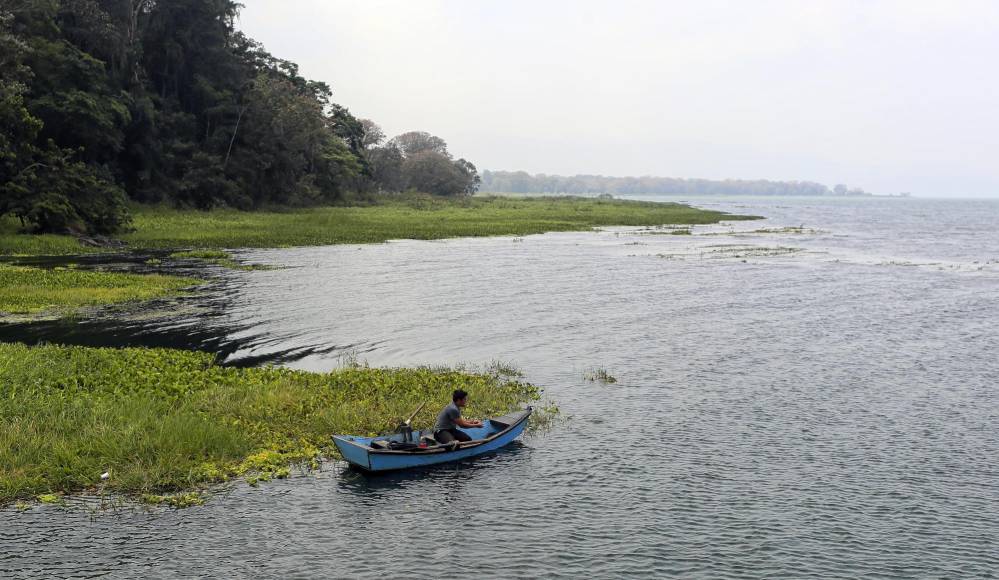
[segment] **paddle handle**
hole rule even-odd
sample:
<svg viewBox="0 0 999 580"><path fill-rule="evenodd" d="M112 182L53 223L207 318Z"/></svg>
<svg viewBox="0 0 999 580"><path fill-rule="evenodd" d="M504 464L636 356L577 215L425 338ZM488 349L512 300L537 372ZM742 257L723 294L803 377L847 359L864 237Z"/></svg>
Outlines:
<svg viewBox="0 0 999 580"><path fill-rule="evenodd" d="M413 412L405 422L406 425L410 425L412 421L415 417L426 405L426 401L424 401L417 410Z"/></svg>

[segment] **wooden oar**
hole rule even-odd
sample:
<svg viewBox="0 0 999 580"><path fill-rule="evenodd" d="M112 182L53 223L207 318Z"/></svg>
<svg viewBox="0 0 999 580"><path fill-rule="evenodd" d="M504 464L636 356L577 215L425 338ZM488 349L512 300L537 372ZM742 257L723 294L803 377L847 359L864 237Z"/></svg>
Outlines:
<svg viewBox="0 0 999 580"><path fill-rule="evenodd" d="M426 405L426 401L424 401L416 411L414 411L404 423L405 425L410 426L412 421L415 417Z"/></svg>

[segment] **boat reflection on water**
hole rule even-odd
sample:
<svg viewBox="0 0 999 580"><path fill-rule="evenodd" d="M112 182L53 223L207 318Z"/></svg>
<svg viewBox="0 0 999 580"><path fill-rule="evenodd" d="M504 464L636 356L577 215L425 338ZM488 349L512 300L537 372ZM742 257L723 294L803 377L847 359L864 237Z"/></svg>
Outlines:
<svg viewBox="0 0 999 580"><path fill-rule="evenodd" d="M405 490L416 485L425 486L428 481L439 481L441 488L449 488L485 476L489 476L491 471L507 468L530 460L532 447L520 440L516 440L499 449L471 458L444 464L415 467L410 469L380 473L367 472L343 462L343 467L337 478L337 491L357 496L380 500L392 495L392 492Z"/></svg>

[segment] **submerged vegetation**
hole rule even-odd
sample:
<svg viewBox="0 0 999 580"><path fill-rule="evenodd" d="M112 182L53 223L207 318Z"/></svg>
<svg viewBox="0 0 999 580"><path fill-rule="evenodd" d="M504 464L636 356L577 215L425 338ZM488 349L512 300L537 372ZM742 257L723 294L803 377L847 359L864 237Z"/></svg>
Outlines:
<svg viewBox="0 0 999 580"><path fill-rule="evenodd" d="M804 225L798 226L787 226L776 228L760 228L749 233L758 234L815 234L820 232L818 230L804 227Z"/></svg>
<svg viewBox="0 0 999 580"><path fill-rule="evenodd" d="M762 228L746 231L740 231L732 230L725 232L706 232L698 235L707 236L742 236L765 235L815 235L825 233L824 231L812 228L807 228L803 225L798 226L787 226Z"/></svg>
<svg viewBox="0 0 999 580"><path fill-rule="evenodd" d="M710 257L727 258L773 257L784 256L801 252L802 248L779 246L760 246L733 244L723 244L715 246L708 246L707 253Z"/></svg>
<svg viewBox="0 0 999 580"><path fill-rule="evenodd" d="M143 503L151 505L165 505L176 508L182 508L203 505L205 502L204 496L200 493L196 491L181 493L169 495L148 494L144 494L139 498Z"/></svg>
<svg viewBox="0 0 999 580"><path fill-rule="evenodd" d="M670 260L702 259L732 259L763 258L789 256L804 251L803 248L782 246L760 246L741 244L716 244L679 252L657 254L658 257Z"/></svg>
<svg viewBox="0 0 999 580"><path fill-rule="evenodd" d="M81 270L72 268L44 269L0 264L0 314L35 314L43 312L58 312L62 314L71 314L83 307L108 305L126 302L146 300L177 294L184 289L200 283L197 279L160 275L149 275Z"/></svg>
<svg viewBox="0 0 999 580"><path fill-rule="evenodd" d="M317 467L320 456L334 453L329 435L339 433L374 435L392 428L425 401L429 408L449 400L452 389L462 388L472 394L467 415L483 417L501 414L539 397L539 389L498 372L476 372L439 368L387 369L353 366L321 374L277 368L230 368L217 365L209 353L143 348L113 349L58 346L0 345L0 504L99 488L161 504L160 495L171 491L192 491L211 483L243 478L250 482L288 476L288 466L299 462ZM432 410L415 417L415 426L430 425ZM183 497L166 503L196 501Z"/></svg>
<svg viewBox="0 0 999 580"><path fill-rule="evenodd" d="M177 260L195 260L202 263L211 264L230 269L248 271L273 269L275 267L257 264L244 264L237 261L227 252L223 250L190 250L172 253L167 257Z"/></svg>

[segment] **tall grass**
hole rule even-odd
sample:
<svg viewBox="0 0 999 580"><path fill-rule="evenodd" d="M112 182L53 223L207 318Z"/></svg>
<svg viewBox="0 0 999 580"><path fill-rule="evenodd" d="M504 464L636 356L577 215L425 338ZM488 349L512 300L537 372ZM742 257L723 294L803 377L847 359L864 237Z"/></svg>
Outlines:
<svg viewBox="0 0 999 580"><path fill-rule="evenodd" d="M389 369L350 367L323 374L276 368L237 369L217 366L210 354L162 349L113 349L55 346L30 347L0 343L0 505L45 494L69 492L97 488L102 472L111 471L103 489L135 495L192 488L254 472L277 473L295 461L315 461L318 456L333 453L331 434L375 434L390 429L426 400L428 409L415 419L416 426L431 426L434 410L448 402L452 389L463 388L471 394L468 415L481 417L502 414L539 396L536 387L491 373L478 373L437 368Z"/></svg>
<svg viewBox="0 0 999 580"><path fill-rule="evenodd" d="M66 255L92 253L102 251L98 248L83 247L73 236L57 235L31 235L20 233L20 225L16 219L8 217L0 217L0 255Z"/></svg>

